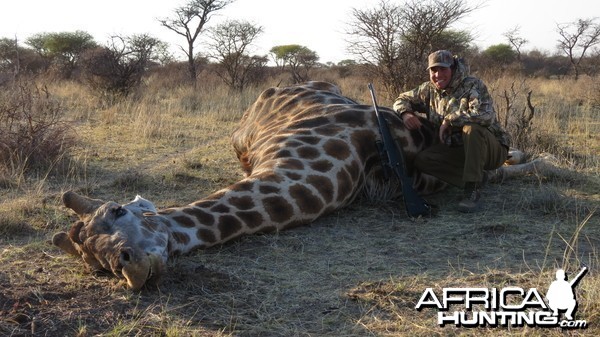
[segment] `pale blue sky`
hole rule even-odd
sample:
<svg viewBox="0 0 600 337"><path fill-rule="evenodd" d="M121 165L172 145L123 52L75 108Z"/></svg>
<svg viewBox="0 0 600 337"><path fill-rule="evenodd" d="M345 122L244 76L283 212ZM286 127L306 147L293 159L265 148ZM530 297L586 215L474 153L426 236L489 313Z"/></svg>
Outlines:
<svg viewBox="0 0 600 337"><path fill-rule="evenodd" d="M151 0L111 0L95 1L73 0L20 0L4 3L0 12L0 37L16 37L22 41L34 33L83 30L93 35L98 43L105 43L110 35L115 33L126 34L148 33L172 45L185 44L185 39L161 27L156 18L171 16L174 8L183 4L186 0L165 1ZM255 54L266 54L272 46L286 44L301 44L317 52L321 62L337 62L351 57L347 53L344 33L351 18L351 8L366 9L377 5L379 0L238 0L221 11L209 22L209 26L226 19L242 19L264 27L264 33L257 41ZM454 28L469 29L476 35L475 43L482 48L507 41L501 34L518 25L521 27L521 36L529 40L524 50L537 49L554 52L557 39L556 24L570 22L580 18L600 17L600 0L488 0L481 8L455 24ZM466 0L470 4L482 2L479 0Z"/></svg>

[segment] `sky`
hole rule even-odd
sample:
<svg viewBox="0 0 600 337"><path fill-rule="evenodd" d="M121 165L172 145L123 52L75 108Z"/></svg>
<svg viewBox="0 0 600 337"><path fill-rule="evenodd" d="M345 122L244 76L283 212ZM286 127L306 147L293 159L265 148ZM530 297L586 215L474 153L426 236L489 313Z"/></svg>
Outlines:
<svg viewBox="0 0 600 337"><path fill-rule="evenodd" d="M0 38L16 38L22 42L33 34L45 32L60 32L82 30L91 34L99 44L107 43L110 35L118 34L125 35L147 33L171 45L176 57L180 59L184 57L177 46L186 45L185 39L160 25L157 18L172 17L175 8L184 4L189 0L109 0L95 1L73 0L26 0L10 1L4 0L0 12ZM352 9L364 10L378 7L379 0L237 0L212 16L207 27L229 20L244 20L262 27L264 32L256 41L253 54L266 55L273 46L295 44L305 46L318 54L320 62L336 62L353 57L347 51L347 28L352 19ZM600 0L465 0L469 6L480 4L480 8L454 24L450 28L469 30L475 38L474 43L482 49L507 41L503 34L516 27L520 27L520 36L529 42L522 47L524 51L535 49L553 54L559 37L555 27L559 24L600 16ZM394 3L402 3L402 0L388 0ZM201 52L201 45L196 49Z"/></svg>

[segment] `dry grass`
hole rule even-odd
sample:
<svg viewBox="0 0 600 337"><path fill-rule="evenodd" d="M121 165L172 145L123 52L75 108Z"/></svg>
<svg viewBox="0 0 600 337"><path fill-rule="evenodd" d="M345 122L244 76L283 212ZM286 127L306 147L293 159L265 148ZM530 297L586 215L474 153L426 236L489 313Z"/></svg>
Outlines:
<svg viewBox="0 0 600 337"><path fill-rule="evenodd" d="M489 186L484 192L484 212L467 216L453 210L459 191L453 188L428 199L439 207L436 217L409 222L397 201L379 204L360 201L310 225L277 234L248 236L229 244L175 259L159 288L132 293L111 276L87 274L80 261L67 256L48 243L52 233L69 228L69 214L60 204L59 196L63 190L73 189L96 198L126 202L139 193L162 207L184 204L237 181L242 176L228 139L244 109L257 97L262 88L251 88L241 94L232 94L209 78L196 90L150 77L140 95L110 107L101 106L87 91L71 83L56 83L48 88L64 103L80 144L70 152L68 174L25 177L17 185L8 177L0 180L0 335L141 336L476 336L518 335L529 336L600 335L600 330L599 225L598 216L600 182L598 156L600 143L598 111L593 104L577 103L591 96L586 82L527 80L540 113L534 117L533 134L539 140L531 149L554 152L561 160L561 171L550 175L533 175ZM562 267L572 274L583 262L592 270L576 289L580 305L577 316L587 320L591 328L582 331L530 328L466 329L436 326L434 310L415 311L414 305L426 287L462 286L499 287L509 284L546 290L556 268ZM369 97L362 79L339 79L332 73L325 77L337 81L348 96L368 104ZM497 93L519 79L501 78L491 84ZM569 83L569 91L560 87Z"/></svg>

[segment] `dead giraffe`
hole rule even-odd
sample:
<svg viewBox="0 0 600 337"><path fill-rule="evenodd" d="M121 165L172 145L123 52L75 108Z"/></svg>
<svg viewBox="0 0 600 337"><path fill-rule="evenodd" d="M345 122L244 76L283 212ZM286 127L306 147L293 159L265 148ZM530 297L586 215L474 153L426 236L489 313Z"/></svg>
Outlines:
<svg viewBox="0 0 600 337"><path fill-rule="evenodd" d="M232 138L235 151L247 176L240 181L186 206L156 210L150 201L139 198L125 205L88 198L72 192L63 194L63 203L79 215L80 220L73 225L68 234L63 231L54 235L53 243L68 253L79 256L94 270L108 270L118 277L125 278L130 289L138 289L148 283L156 284L164 272L169 257L226 242L245 234L283 230L311 222L323 215L350 204L361 192L372 198L388 198L398 196L400 189L396 181L386 182L382 174L381 164L375 142L379 135L372 106L359 104L343 95L335 85L322 82L312 82L292 87L266 89L245 113ZM414 155L435 141L433 129L424 121L425 128L408 132L392 109L381 108L398 144L404 152L409 172ZM443 189L446 184L430 176L413 172L415 190L426 195Z"/></svg>

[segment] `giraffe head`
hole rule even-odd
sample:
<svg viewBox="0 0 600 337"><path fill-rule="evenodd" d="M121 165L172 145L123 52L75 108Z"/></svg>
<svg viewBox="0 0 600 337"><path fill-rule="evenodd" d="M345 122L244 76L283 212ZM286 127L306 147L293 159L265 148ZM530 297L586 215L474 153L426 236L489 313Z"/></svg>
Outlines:
<svg viewBox="0 0 600 337"><path fill-rule="evenodd" d="M79 221L75 222L68 233L60 232L53 236L53 244L70 254L79 256L95 271L103 270L125 279L130 288L136 290L147 284L156 284L164 271L168 255L168 229L156 214L156 209L152 203L138 196L131 202L125 205L88 198L70 191L63 194L62 199L65 206L73 210L79 217Z"/></svg>

